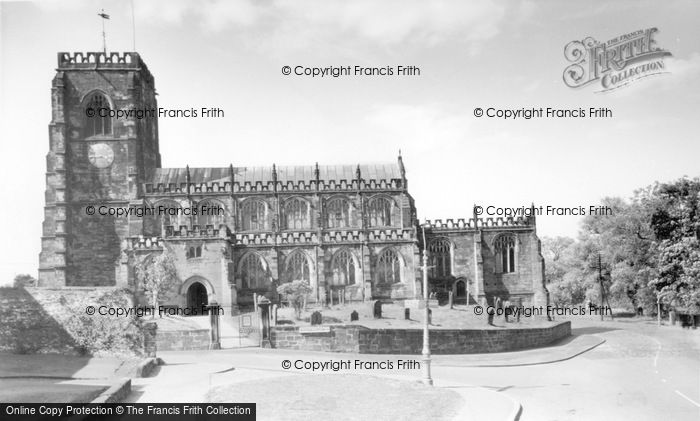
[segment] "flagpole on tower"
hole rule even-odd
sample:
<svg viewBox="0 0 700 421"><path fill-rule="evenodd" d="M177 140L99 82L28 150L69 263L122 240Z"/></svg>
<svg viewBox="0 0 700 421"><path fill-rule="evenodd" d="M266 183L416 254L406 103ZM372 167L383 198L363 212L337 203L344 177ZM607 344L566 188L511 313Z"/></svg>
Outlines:
<svg viewBox="0 0 700 421"><path fill-rule="evenodd" d="M106 20L110 19L109 15L105 13L103 8L100 13L97 14L102 18L102 27L103 47L103 51L106 56L106 41L105 24L105 20Z"/></svg>

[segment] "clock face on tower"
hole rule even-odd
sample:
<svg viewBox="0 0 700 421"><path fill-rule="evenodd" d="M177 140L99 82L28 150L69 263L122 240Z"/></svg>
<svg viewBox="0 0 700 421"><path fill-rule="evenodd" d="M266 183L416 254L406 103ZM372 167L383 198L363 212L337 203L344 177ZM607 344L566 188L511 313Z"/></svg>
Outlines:
<svg viewBox="0 0 700 421"><path fill-rule="evenodd" d="M89 146L88 155L89 162L94 166L101 169L107 167L111 165L114 159L114 153L112 148L108 144L102 143L98 143Z"/></svg>

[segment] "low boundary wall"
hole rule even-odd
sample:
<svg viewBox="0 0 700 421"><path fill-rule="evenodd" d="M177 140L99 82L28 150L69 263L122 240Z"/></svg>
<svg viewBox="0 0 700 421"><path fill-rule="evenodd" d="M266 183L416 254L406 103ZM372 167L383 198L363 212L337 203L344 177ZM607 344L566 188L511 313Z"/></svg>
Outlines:
<svg viewBox="0 0 700 421"><path fill-rule="evenodd" d="M311 327L287 326L271 327L271 344L273 348L318 351L377 354L418 354L422 353L423 333L422 329L371 329L358 325L324 325ZM545 346L571 335L571 321L554 322L546 327L510 329L431 329L430 334L431 354L464 354L504 352Z"/></svg>

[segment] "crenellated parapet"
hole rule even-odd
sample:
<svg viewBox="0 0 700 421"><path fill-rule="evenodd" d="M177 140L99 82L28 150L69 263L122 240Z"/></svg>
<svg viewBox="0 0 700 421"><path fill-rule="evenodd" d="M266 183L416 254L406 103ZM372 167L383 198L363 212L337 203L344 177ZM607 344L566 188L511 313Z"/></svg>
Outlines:
<svg viewBox="0 0 700 421"><path fill-rule="evenodd" d="M140 236L136 237L130 237L126 239L127 245L127 250L136 251L153 251L162 250L163 246L163 239L160 237L149 237Z"/></svg>
<svg viewBox="0 0 700 421"><path fill-rule="evenodd" d="M224 225L222 225L217 228L210 226L202 227L197 225L189 226L183 225L179 227L169 226L164 226L165 237L169 239L178 238L214 239L217 238L227 238L231 235L229 229Z"/></svg>
<svg viewBox="0 0 700 421"><path fill-rule="evenodd" d="M144 183L144 192L148 195L194 194L213 193L243 194L252 193L282 193L286 192L301 193L313 193L320 192L327 193L334 192L377 191L398 191L402 189L402 181L397 179L389 180L372 180L322 180L318 182L314 180L308 181L268 181L242 182L218 181L203 183L189 183L189 190L188 183Z"/></svg>
<svg viewBox="0 0 700 421"><path fill-rule="evenodd" d="M147 72L149 76L151 74L137 52L111 52L107 53L103 52L59 52L57 56L58 70L107 70L111 69L122 70L138 70Z"/></svg>
<svg viewBox="0 0 700 421"><path fill-rule="evenodd" d="M534 227L534 219L529 217L506 217L488 217L484 218L471 218L467 219L463 218L455 219L450 218L443 221L442 219L430 220L426 220L424 225L426 229L437 230L470 230L496 228L503 228L524 227L522 228Z"/></svg>
<svg viewBox="0 0 700 421"><path fill-rule="evenodd" d="M293 231L276 233L272 232L247 232L233 233L231 237L235 246L273 246L338 244L377 243L416 242L416 232L414 228L384 228L368 230L326 230L319 236L317 231Z"/></svg>

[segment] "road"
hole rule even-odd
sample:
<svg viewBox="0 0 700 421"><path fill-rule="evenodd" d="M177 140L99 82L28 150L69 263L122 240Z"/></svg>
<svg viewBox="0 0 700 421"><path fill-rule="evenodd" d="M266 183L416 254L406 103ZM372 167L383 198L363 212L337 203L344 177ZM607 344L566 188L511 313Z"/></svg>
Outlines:
<svg viewBox="0 0 700 421"><path fill-rule="evenodd" d="M605 343L571 360L549 364L517 367L479 368L454 368L441 365L439 358L434 371L436 379L457 380L505 392L521 402L523 409L521 420L617 420L624 419L647 420L700 420L700 332L668 327L658 327L651 322L573 322L574 334L595 334L605 339Z"/></svg>
<svg viewBox="0 0 700 421"><path fill-rule="evenodd" d="M434 356L432 371L436 386L455 384L478 386L500 392L520 402L522 406L521 421L580 420L700 420L700 330L687 330L667 326L657 327L653 321L626 320L602 322L588 319L572 321L574 335L592 335L606 340L603 344L568 360L535 365L511 366L503 354L491 354L483 356L484 361L495 360L500 367L475 367L475 356ZM320 361L354 359L365 361L394 361L410 358L420 360L420 356L357 355L279 350L252 349L181 353L162 353L166 362L174 361L176 365L163 367L160 376L135 382L138 393L131 397L132 401L172 399L178 401L177 384L181 383L183 395L192 398L193 388L205 392L208 385L242 381L265 377L272 378L283 375L309 375L309 370L284 370L281 366L283 360ZM206 364L209 372L222 371L226 373L213 383L212 376L202 379L201 387L194 388L183 370L190 366L191 373L200 372ZM354 373L420 379L420 370L395 370L349 370ZM541 361L550 361L562 355L553 349L543 349ZM167 384L160 384L158 377Z"/></svg>

